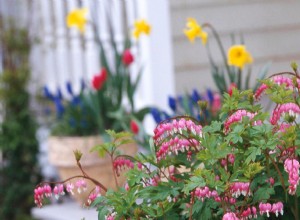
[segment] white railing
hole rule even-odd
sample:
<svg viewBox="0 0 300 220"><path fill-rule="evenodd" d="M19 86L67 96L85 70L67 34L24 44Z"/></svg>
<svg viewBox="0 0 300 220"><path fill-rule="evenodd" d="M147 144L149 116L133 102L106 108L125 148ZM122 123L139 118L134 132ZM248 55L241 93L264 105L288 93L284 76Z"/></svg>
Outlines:
<svg viewBox="0 0 300 220"><path fill-rule="evenodd" d="M94 74L98 73L100 69L99 49L94 38L97 34L104 45L109 49L108 41L110 36L108 28L106 15L111 11L111 18L113 15L113 27L116 33L115 39L118 43L120 50L124 40L124 32L123 19L127 20L126 16L122 16L123 6L119 0L103 0L95 1L87 0L83 1L71 0L43 0L34 2L38 8L40 21L34 29L40 31L36 32L41 43L38 47L41 47L41 56L35 56L40 62L35 61L34 64L45 66L43 74L50 90L55 92L58 85L64 90L66 81L71 81L75 91L79 91L81 79L90 80ZM80 7L84 7L89 9L88 18L96 26L100 33L95 32L90 23L87 24L86 30L83 35L76 29L72 28L68 30L65 20L68 11ZM127 6L128 14L134 13L133 8ZM40 57L44 57L44 59L40 61ZM109 55L109 50L106 51Z"/></svg>
<svg viewBox="0 0 300 220"><path fill-rule="evenodd" d="M36 91L46 84L52 92L56 91L57 87L61 87L66 94L65 84L68 80L72 83L76 92L80 87L80 80L84 79L88 81L99 71L101 64L99 61L99 49L95 41L95 35L94 30L89 23L83 36L79 31L73 28L67 28L65 19L68 12L74 8L85 7L89 9L89 19L96 24L99 30L99 36L109 54L109 36L106 13L111 16L114 32L114 37L120 50L122 47L126 32L131 32L135 20L139 18L146 18L152 26L152 32L150 37L144 37L139 41L134 43L132 50L136 58L135 64L131 67L134 75L137 74L137 70L139 66L143 66L143 70L141 82L138 92L135 98L137 107L141 107L149 104L164 107L167 105L167 96L174 93L174 81L171 45L170 22L168 0L49 0L0 0L0 7L2 15L14 17L19 21L25 25L29 25L31 35L33 39L37 39L33 45L31 53L32 74L33 80L31 90Z"/></svg>

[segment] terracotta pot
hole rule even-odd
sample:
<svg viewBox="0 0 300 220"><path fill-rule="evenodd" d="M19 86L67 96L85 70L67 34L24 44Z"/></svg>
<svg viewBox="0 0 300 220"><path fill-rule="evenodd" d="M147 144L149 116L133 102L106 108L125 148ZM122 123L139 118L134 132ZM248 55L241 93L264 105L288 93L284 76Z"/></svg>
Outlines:
<svg viewBox="0 0 300 220"><path fill-rule="evenodd" d="M106 187L115 190L116 188L115 182L113 174L112 166L110 158L100 158L96 152L91 153L90 149L97 145L101 144L102 140L100 136L74 137L64 137L52 136L48 138L49 159L50 163L57 167L61 180L67 179L73 176L80 175L82 174L76 163L75 157L73 151L76 150L80 150L83 154L83 155L80 161L83 168L86 173L100 182ZM87 181L88 185L88 189L84 192L79 194L77 193L74 194L75 199L81 203L85 203L87 200L89 194L95 186L91 181ZM122 153L133 156L137 153L137 143L132 143L123 146L119 148L122 152ZM120 187L125 183L126 178L122 175L117 178Z"/></svg>

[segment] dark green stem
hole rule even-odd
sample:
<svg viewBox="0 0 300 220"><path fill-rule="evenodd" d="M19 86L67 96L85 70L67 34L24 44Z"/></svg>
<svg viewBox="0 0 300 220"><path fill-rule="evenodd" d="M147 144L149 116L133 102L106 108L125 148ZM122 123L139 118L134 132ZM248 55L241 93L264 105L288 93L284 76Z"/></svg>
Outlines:
<svg viewBox="0 0 300 220"><path fill-rule="evenodd" d="M269 163L269 159L270 158L266 157L266 165L268 178L270 175L270 170ZM266 151L265 153L267 153Z"/></svg>
<svg viewBox="0 0 300 220"><path fill-rule="evenodd" d="M298 199L297 195L293 196L295 197L295 219L299 219L300 215L299 217L299 212Z"/></svg>
<svg viewBox="0 0 300 220"><path fill-rule="evenodd" d="M240 91L242 88L241 78L242 78L241 74L242 72L241 68L238 68L238 75L237 73L238 79L237 78L238 82L237 80L237 86Z"/></svg>
<svg viewBox="0 0 300 220"><path fill-rule="evenodd" d="M194 197L194 192L191 199L191 201L192 199L190 208L189 213L189 220L192 220L192 212L195 198Z"/></svg>
<svg viewBox="0 0 300 220"><path fill-rule="evenodd" d="M203 24L203 27L209 27L213 34L216 39L217 43L219 46L222 56L225 67L228 74L230 78L230 81L233 82L233 80L231 72L229 66L227 62L227 58L225 50L222 43L219 35L215 29L211 24L207 23Z"/></svg>
<svg viewBox="0 0 300 220"><path fill-rule="evenodd" d="M281 172L280 171L277 165L273 159L272 160L272 156L271 158L268 153L265 153L266 158L269 158L274 166L277 172L278 172L279 178L281 182L282 187L284 190L286 194L286 187L285 189L284 179Z"/></svg>

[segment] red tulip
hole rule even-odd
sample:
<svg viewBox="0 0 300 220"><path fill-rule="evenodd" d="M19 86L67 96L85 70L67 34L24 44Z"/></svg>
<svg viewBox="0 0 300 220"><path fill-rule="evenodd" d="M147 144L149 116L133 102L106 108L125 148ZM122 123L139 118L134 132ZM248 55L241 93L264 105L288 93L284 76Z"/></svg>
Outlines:
<svg viewBox="0 0 300 220"><path fill-rule="evenodd" d="M102 87L104 83L107 79L107 72L105 68L102 68L100 73L99 74L94 76L92 80L92 87L96 90L100 90Z"/></svg>
<svg viewBox="0 0 300 220"><path fill-rule="evenodd" d="M122 60L125 66L129 66L134 60L134 58L130 50L128 49L127 49L123 52L122 59Z"/></svg>
<svg viewBox="0 0 300 220"><path fill-rule="evenodd" d="M138 134L139 132L139 128L137 123L133 120L132 119L130 123L130 127L131 131L135 134Z"/></svg>
<svg viewBox="0 0 300 220"><path fill-rule="evenodd" d="M235 83L231 83L229 88L228 91L229 95L232 96L232 92L233 88L237 88L237 85Z"/></svg>

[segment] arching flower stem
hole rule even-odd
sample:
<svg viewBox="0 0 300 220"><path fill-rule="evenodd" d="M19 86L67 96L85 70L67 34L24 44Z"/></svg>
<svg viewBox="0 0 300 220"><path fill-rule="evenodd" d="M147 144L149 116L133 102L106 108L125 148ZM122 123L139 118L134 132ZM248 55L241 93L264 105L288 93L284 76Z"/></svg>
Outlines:
<svg viewBox="0 0 300 220"><path fill-rule="evenodd" d="M270 157L268 153L264 153L267 159L268 158L269 158L274 166L277 172L278 172L279 178L281 182L282 187L284 190L286 194L286 187L285 189L284 179L281 172L280 171L277 165L273 159L274 158Z"/></svg>

